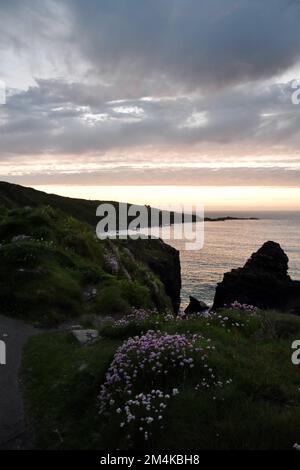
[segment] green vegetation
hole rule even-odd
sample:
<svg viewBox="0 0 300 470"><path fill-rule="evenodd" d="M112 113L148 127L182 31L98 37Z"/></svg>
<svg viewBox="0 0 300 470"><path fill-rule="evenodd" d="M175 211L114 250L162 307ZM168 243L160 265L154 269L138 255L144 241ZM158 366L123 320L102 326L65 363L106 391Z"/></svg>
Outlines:
<svg viewBox="0 0 300 470"><path fill-rule="evenodd" d="M23 366L25 377L25 390L28 401L28 410L32 418L37 438L37 447L44 449L69 448L95 448L101 444L101 424L99 420L96 405L99 389L118 343L116 340L106 339L95 345L84 348L79 347L76 341L69 333L45 333L32 338L26 349L23 362Z"/></svg>
<svg viewBox="0 0 300 470"><path fill-rule="evenodd" d="M291 449L294 443L300 441L300 380L299 369L291 363L291 342L300 336L300 318L274 312L260 312L256 314L231 310L225 310L209 318L196 317L185 320L157 315L137 321L121 322L103 327L99 341L93 345L80 347L69 333L47 333L32 338L26 348L23 364L23 376L26 401L36 435L37 447L49 449L125 448L132 444L157 449ZM130 336L154 329L173 335L177 333L188 336L199 334L206 339L198 342L212 345L205 361L209 369L204 369L204 363L194 351L194 368L183 374L170 374L167 381L160 380L159 385L165 391L175 386L180 392L169 400L163 419L163 427L153 424L154 430L149 441L131 442L126 440L118 415L114 413L99 415L98 395L117 347ZM209 387L203 385L202 381L206 370L212 370L216 380L221 382L223 386L216 386L211 382ZM142 382L145 389L157 380L157 374L149 369ZM140 393L142 383L133 381L133 393Z"/></svg>
<svg viewBox="0 0 300 470"><path fill-rule="evenodd" d="M142 261L138 261L130 250L119 242L98 241L91 227L57 209L47 206L42 206L34 209L28 208L1 209L0 236L0 296L2 313L17 317L43 325L51 325L88 313L103 315L112 315L127 312L133 307L159 307L165 309L171 308L171 302L165 292L162 282ZM88 294L92 291L93 295Z"/></svg>
<svg viewBox="0 0 300 470"><path fill-rule="evenodd" d="M105 244L98 243L98 250L94 251L95 245L94 235L96 227L100 219L96 215L97 208L103 201L68 198L5 182L0 182L0 217L6 219L1 228L0 237L0 245L2 236L6 242L10 242L10 236L13 232L17 236L28 233L32 235L34 239L44 238L52 241L56 239L56 226L51 222L49 227L48 222L39 212L46 208L50 210L64 218L66 224L64 231L60 226L60 243L65 241L66 248L74 249L79 256L85 257L94 254L94 262L98 265L103 245L107 247L108 255L113 255L121 266L121 276L147 286L150 292L151 301L159 310L172 309L177 310L179 306L181 282L179 254L177 250L157 239L112 241ZM118 215L119 206L117 202L104 201L113 205ZM148 216L153 210L159 213L160 211L147 206ZM11 216L9 221L6 217L10 210ZM26 221L22 216L27 212ZM131 216L129 222L135 217ZM110 256L103 257L109 259Z"/></svg>
<svg viewBox="0 0 300 470"><path fill-rule="evenodd" d="M131 306L135 306L137 308L149 308L152 304L151 302L149 289L136 281L130 282L127 280L114 280L112 281L106 281L103 286L96 300L96 305L99 310L107 312L109 314L117 314L122 315L130 312Z"/></svg>
<svg viewBox="0 0 300 470"><path fill-rule="evenodd" d="M300 337L300 317L274 312L249 312L237 310L224 310L207 318L197 316L186 319L173 317L169 312L178 305L180 289L180 266L178 252L159 240L98 241L95 235L97 201L86 201L60 197L0 182L0 293L1 313L20 318L44 326L55 325L76 317L76 323L90 327L95 316L115 316L118 320L101 326L99 341L81 347L68 329L43 333L31 338L24 352L22 374L28 416L33 428L37 447L45 449L90 449L135 447L157 449L265 449L292 448L293 444L300 441L300 370L291 363L291 343ZM120 356L125 360L130 386L124 380L124 371L117 361ZM121 378L110 379L115 366ZM117 347L122 347L122 355L115 356ZM128 417L134 412L136 416L127 422ZM153 363L152 352L158 363Z"/></svg>

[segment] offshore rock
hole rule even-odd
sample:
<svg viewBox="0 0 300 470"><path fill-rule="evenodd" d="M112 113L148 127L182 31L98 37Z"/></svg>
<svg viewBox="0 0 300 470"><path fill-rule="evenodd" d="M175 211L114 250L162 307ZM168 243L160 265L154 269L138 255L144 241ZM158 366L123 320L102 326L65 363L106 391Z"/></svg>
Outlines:
<svg viewBox="0 0 300 470"><path fill-rule="evenodd" d="M190 302L186 309L185 309L184 313L187 314L200 313L205 311L209 309L208 305L204 302L199 300L192 296L190 296Z"/></svg>
<svg viewBox="0 0 300 470"><path fill-rule="evenodd" d="M289 259L279 244L272 241L268 241L255 253L251 257L242 268L234 269L224 274L223 281L217 285L213 308L216 309L228 306L235 301L252 305L262 309L274 309L293 312L300 315L300 281L293 281L288 274L288 265Z"/></svg>

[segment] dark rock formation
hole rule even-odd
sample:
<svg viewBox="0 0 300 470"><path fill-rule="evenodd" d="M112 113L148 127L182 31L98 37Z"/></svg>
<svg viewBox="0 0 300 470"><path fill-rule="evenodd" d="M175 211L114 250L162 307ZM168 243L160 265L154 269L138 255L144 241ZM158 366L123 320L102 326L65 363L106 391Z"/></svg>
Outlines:
<svg viewBox="0 0 300 470"><path fill-rule="evenodd" d="M222 282L218 284L216 291L213 308L220 308L230 304L236 300L241 303L247 303L263 309L278 309L300 314L300 281L293 281L288 274L288 257L282 249L279 244L272 241L268 241L248 260L243 268L233 269L232 271L225 274Z"/></svg>
<svg viewBox="0 0 300 470"><path fill-rule="evenodd" d="M184 313L187 314L200 313L204 311L209 309L205 302L201 301L200 301L194 297L190 296L190 302L187 308L185 309Z"/></svg>
<svg viewBox="0 0 300 470"><path fill-rule="evenodd" d="M163 285L167 295L171 300L172 306L175 313L177 313L180 307L181 279L181 269L179 251L159 239L152 239L127 240L123 241L122 245L128 248L137 260L141 261L147 265L155 275L159 278Z"/></svg>

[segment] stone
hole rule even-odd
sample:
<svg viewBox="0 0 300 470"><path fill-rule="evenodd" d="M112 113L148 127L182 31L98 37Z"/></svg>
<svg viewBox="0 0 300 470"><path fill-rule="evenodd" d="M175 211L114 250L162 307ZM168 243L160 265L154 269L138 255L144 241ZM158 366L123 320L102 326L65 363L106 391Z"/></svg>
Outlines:
<svg viewBox="0 0 300 470"><path fill-rule="evenodd" d="M190 302L188 306L185 310L184 313L187 314L200 313L205 311L209 309L209 306L204 302L199 300L192 296L190 296Z"/></svg>
<svg viewBox="0 0 300 470"><path fill-rule="evenodd" d="M18 235L13 237L11 241L13 242L11 243L14 243L28 241L32 240L32 237L27 235L21 234L23 235Z"/></svg>
<svg viewBox="0 0 300 470"><path fill-rule="evenodd" d="M86 287L83 293L84 299L88 302L94 300L96 297L98 292L97 288L96 288L92 286L87 286L89 287Z"/></svg>
<svg viewBox="0 0 300 470"><path fill-rule="evenodd" d="M83 346L92 342L93 342L99 338L99 333L97 330L91 329L85 329L77 330L77 329L72 331L73 336L77 339L81 346Z"/></svg>

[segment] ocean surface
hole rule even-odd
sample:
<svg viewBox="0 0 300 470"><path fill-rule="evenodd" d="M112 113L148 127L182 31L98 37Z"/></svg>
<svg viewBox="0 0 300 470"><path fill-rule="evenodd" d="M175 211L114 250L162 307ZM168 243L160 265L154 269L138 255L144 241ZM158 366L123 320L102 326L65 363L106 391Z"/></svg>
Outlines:
<svg viewBox="0 0 300 470"><path fill-rule="evenodd" d="M234 268L243 266L246 261L265 241L272 240L280 243L289 258L289 273L293 279L300 279L300 212L288 213L252 213L226 214L222 213L206 214L206 216L218 216L231 215L245 217L257 216L260 220L243 220L219 222L205 222L204 245L201 250L193 251L184 250L185 240L166 240L166 242L177 248L180 252L182 275L182 291L181 296L182 302L181 306L185 307L188 303L190 294L212 305L216 284L222 280L224 273Z"/></svg>

